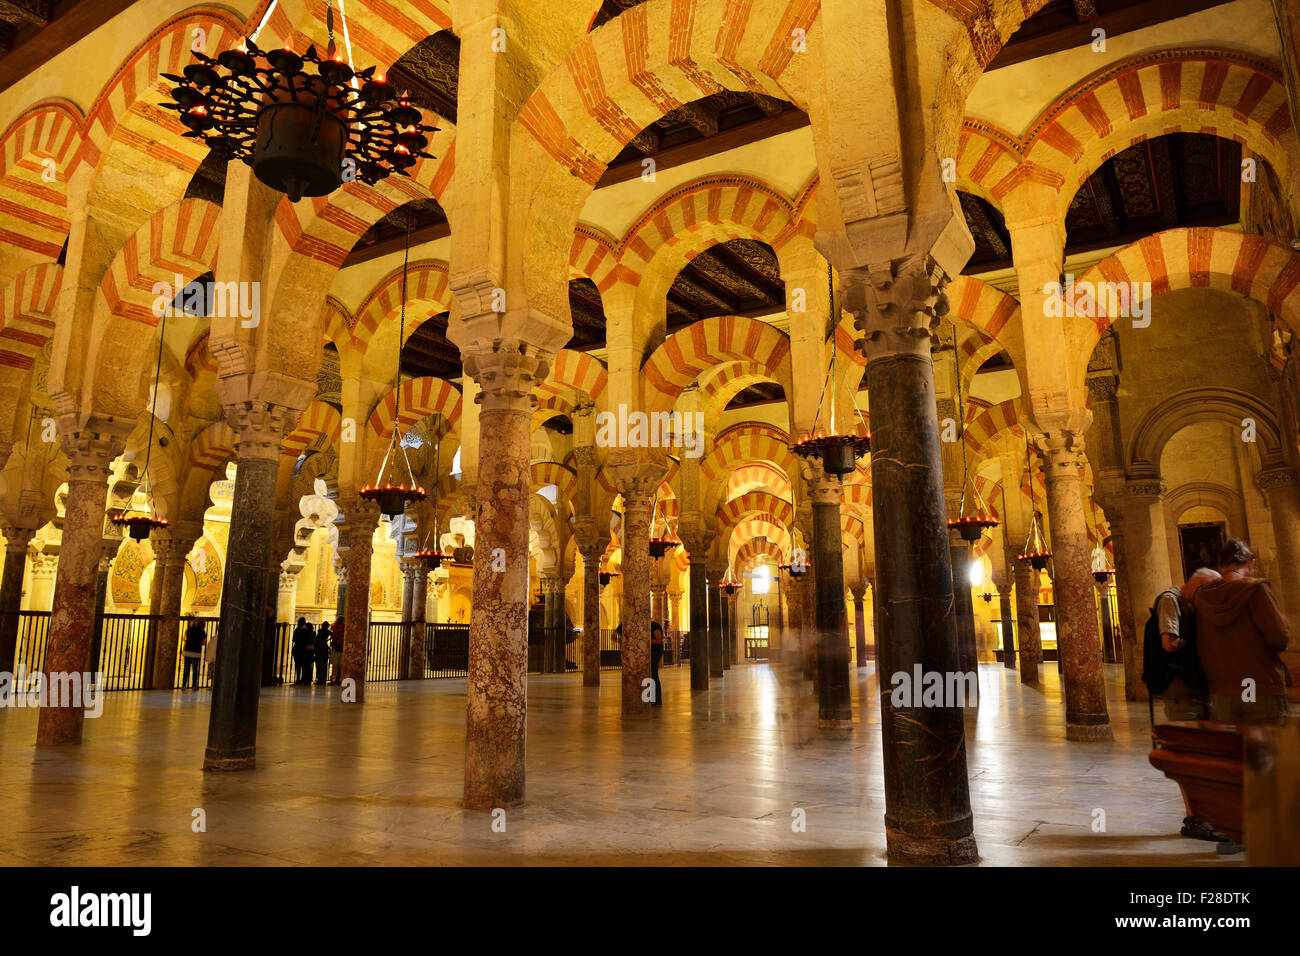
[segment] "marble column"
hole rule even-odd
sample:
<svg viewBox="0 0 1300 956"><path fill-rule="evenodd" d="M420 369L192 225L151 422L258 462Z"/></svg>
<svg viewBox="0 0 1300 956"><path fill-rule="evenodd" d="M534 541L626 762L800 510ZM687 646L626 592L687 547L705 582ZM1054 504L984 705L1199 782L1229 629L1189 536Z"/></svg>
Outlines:
<svg viewBox="0 0 1300 956"><path fill-rule="evenodd" d="M0 672L13 674L15 664L19 617L28 545L35 535L35 529L6 526L2 530L6 541L3 573L0 577Z"/></svg>
<svg viewBox="0 0 1300 956"><path fill-rule="evenodd" d="M731 639L731 622L730 609L731 597L719 588L720 602L719 607L720 629L720 638L723 650L723 665L724 673L732 667L733 649Z"/></svg>
<svg viewBox="0 0 1300 956"><path fill-rule="evenodd" d="M1041 636L1039 624L1038 596L1039 573L1028 562L1018 560L1014 562L1017 631L1019 635L1019 662L1021 683L1036 684L1039 680L1038 671L1041 660Z"/></svg>
<svg viewBox="0 0 1300 956"><path fill-rule="evenodd" d="M709 686L709 649L706 553L709 541L684 538L690 556L688 585L690 616L690 670L692 691L707 690Z"/></svg>
<svg viewBox="0 0 1300 956"><path fill-rule="evenodd" d="M1058 649L1061 657L1066 708L1066 738L1070 740L1112 740L1106 700L1094 583L1091 572L1091 554L1085 517L1082 484L1082 436L1060 431L1046 435L1044 461L1053 558L1055 607Z"/></svg>
<svg viewBox="0 0 1300 956"><path fill-rule="evenodd" d="M544 606L545 647L544 648L543 671L549 673L564 673L564 640L563 625L565 617L563 584L557 572L542 574L541 581Z"/></svg>
<svg viewBox="0 0 1300 956"><path fill-rule="evenodd" d="M819 720L823 727L847 726L852 718L849 678L849 664L840 508L841 484L824 470L819 460L802 465L812 505L812 566L814 570L814 639L817 647L816 664L818 670Z"/></svg>
<svg viewBox="0 0 1300 956"><path fill-rule="evenodd" d="M719 586L723 573L722 568L715 565L708 570L707 579L708 605L708 627L709 675L712 680L724 677L724 652L722 644L721 603L723 596Z"/></svg>
<svg viewBox="0 0 1300 956"><path fill-rule="evenodd" d="M949 531L949 552L953 575L954 619L957 636L959 661L963 672L978 674L978 652L970 578L971 559L970 546L956 531Z"/></svg>
<svg viewBox="0 0 1300 956"><path fill-rule="evenodd" d="M474 491L476 535L470 624L464 791L463 804L470 809L506 808L522 802L525 791L529 584L529 471L532 389L549 371L548 360L530 347L507 341L491 348L462 349L466 371L480 387L478 474Z"/></svg>
<svg viewBox="0 0 1300 956"><path fill-rule="evenodd" d="M122 450L131 423L92 419L84 430L59 429L60 444L68 460L68 491L44 668L46 687L53 673L84 674L92 669L91 644L97 613L96 596L105 520L106 485L112 461ZM85 711L78 700L75 706L48 706L41 709L38 717L37 746L81 743Z"/></svg>
<svg viewBox="0 0 1300 956"><path fill-rule="evenodd" d="M410 627L409 657L406 670L408 679L424 679L427 665L426 644L427 603L428 589L428 567L421 561L416 561L413 568L414 574Z"/></svg>
<svg viewBox="0 0 1300 956"><path fill-rule="evenodd" d="M1145 688L1140 679L1141 670L1139 663L1141 655L1140 640L1135 627L1125 531L1122 506L1111 503L1108 514L1111 531L1110 540L1114 562L1116 597L1116 612L1119 623L1119 631L1116 637L1124 667L1125 697L1129 700L1142 700L1147 696Z"/></svg>
<svg viewBox="0 0 1300 956"><path fill-rule="evenodd" d="M1272 570L1274 592L1280 600L1292 633L1292 645L1284 655L1292 657L1296 654L1300 640L1300 487L1295 469L1283 466L1274 466L1260 471L1257 481L1266 498L1275 539L1277 559Z"/></svg>
<svg viewBox="0 0 1300 956"><path fill-rule="evenodd" d="M622 595L621 617L623 628L621 657L622 661L622 716L626 719L649 718L651 703L642 699L642 682L649 679L650 559L648 548L650 513L653 493L658 484L657 474L652 478L642 475L619 475L615 472L624 504L623 522Z"/></svg>
<svg viewBox="0 0 1300 956"><path fill-rule="evenodd" d="M865 583L860 583L852 588L854 603L855 644L856 665L859 669L867 667L868 654L866 639L866 622L865 605L866 587Z"/></svg>
<svg viewBox="0 0 1300 956"><path fill-rule="evenodd" d="M1162 495L1164 488L1159 475L1148 475L1130 477L1126 482L1123 496L1124 548L1127 563L1131 607L1134 620L1142 622L1143 628L1158 595L1175 583L1170 568ZM1135 638L1134 645L1135 668L1140 676L1144 665L1142 642Z"/></svg>
<svg viewBox="0 0 1300 956"><path fill-rule="evenodd" d="M944 676L960 669L953 613L953 586L931 352L933 329L949 309L941 272L929 258L916 258L841 271L845 306L864 335L857 343L866 358L865 380L871 401L873 513L876 579L878 591L877 648L879 662L888 857L892 863L959 864L977 861L967 775L963 709L950 700L945 707L894 706L891 675L935 672Z"/></svg>
<svg viewBox="0 0 1300 956"><path fill-rule="evenodd" d="M237 467L225 565L207 744L204 761L204 770L242 770L255 768L257 717L262 680L265 631L266 590L272 543L278 461L283 436L296 418L297 411L255 399L225 406L226 420L237 436Z"/></svg>
<svg viewBox="0 0 1300 956"><path fill-rule="evenodd" d="M1011 606L1013 585L1003 583L997 586L999 598L1003 651L1003 664L1006 669L1016 669L1016 656L1013 617Z"/></svg>
<svg viewBox="0 0 1300 956"><path fill-rule="evenodd" d="M651 606L650 610L651 620L658 622L666 629L668 625L667 614L667 583L659 583L653 580L650 587L651 595ZM666 555L663 559L658 559L653 563L661 564L669 559ZM660 571L656 567L652 573Z"/></svg>
<svg viewBox="0 0 1300 956"><path fill-rule="evenodd" d="M167 690L174 689L180 632L179 622L183 592L186 559L191 543L177 538L174 533L163 539L159 533L155 533L157 539L152 542L158 569L155 574L154 586L159 589L157 638L155 642L152 672L152 688Z"/></svg>
<svg viewBox="0 0 1300 956"><path fill-rule="evenodd" d="M583 622L582 655L583 687L598 687L600 683L600 587L599 578L600 562L603 550L593 546L582 549L583 567Z"/></svg>
<svg viewBox="0 0 1300 956"><path fill-rule="evenodd" d="M340 664L341 693L357 704L364 703L368 655L373 537L380 520L379 506L374 502L351 493L338 498L340 509L345 516L348 547L346 554L349 589L343 611L344 625L343 649Z"/></svg>

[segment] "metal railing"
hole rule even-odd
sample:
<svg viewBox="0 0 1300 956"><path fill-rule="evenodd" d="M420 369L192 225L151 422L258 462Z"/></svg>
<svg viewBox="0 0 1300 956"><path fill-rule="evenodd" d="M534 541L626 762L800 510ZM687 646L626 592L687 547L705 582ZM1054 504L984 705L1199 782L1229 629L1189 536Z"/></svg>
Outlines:
<svg viewBox="0 0 1300 956"><path fill-rule="evenodd" d="M769 660L769 629L767 625L747 625L745 640L745 660Z"/></svg>

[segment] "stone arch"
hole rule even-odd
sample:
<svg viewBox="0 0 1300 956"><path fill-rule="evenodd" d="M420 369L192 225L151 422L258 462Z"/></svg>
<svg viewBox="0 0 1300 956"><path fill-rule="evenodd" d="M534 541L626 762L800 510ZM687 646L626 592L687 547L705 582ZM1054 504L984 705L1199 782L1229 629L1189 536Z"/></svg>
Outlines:
<svg viewBox="0 0 1300 956"><path fill-rule="evenodd" d="M785 555L774 542L763 539L755 539L741 546L732 556L733 567L737 575L742 575L754 565L761 557L766 556L771 558L778 564L785 560Z"/></svg>
<svg viewBox="0 0 1300 956"><path fill-rule="evenodd" d="M788 100L805 110L813 96L809 71L787 70L795 56L789 41L792 29L812 30L820 9L816 4L793 8L781 3L737 5L726 0L654 0L631 8L581 39L531 94L518 113L512 133L511 182L519 185L509 230L521 281L530 307L549 315L565 315L568 254L582 206L607 164L642 129L679 106L724 89L758 93ZM651 38L672 38L667 43L651 42Z"/></svg>
<svg viewBox="0 0 1300 956"><path fill-rule="evenodd" d="M1210 288L1251 297L1279 316L1294 331L1300 331L1300 257L1287 247L1266 238L1227 229L1196 227L1166 230L1137 240L1097 263L1075 283L1111 282L1115 283L1150 282L1152 295L1183 288ZM1086 362L1114 318L1101 313L1093 319L1067 320L1067 332L1077 361ZM1107 302L1098 302L1098 312L1106 312Z"/></svg>
<svg viewBox="0 0 1300 956"><path fill-rule="evenodd" d="M370 344L381 327L399 313L401 307L403 269L399 266L379 281L357 309L351 331L353 336ZM429 259L410 263L407 271L406 300L408 315L407 339L419 325L410 314L413 303L425 302L432 303L434 314L450 310L451 296L448 284L446 263Z"/></svg>
<svg viewBox="0 0 1300 956"><path fill-rule="evenodd" d="M570 250L569 279L589 278L603 295L619 278L618 241L603 230L588 224L579 224L575 230Z"/></svg>
<svg viewBox="0 0 1300 956"><path fill-rule="evenodd" d="M316 437L325 437L336 450L340 446L343 420L338 410L323 401L315 400L306 407L292 431L287 434L282 443L282 454L296 460Z"/></svg>
<svg viewBox="0 0 1300 956"><path fill-rule="evenodd" d="M726 480L726 487L723 494L724 501L730 501L750 491L766 488L779 497L789 497L791 485L788 475L774 465L764 462L759 462L736 468Z"/></svg>
<svg viewBox="0 0 1300 956"><path fill-rule="evenodd" d="M654 392L647 398L651 410L669 410L681 392L703 372L720 363L735 361L751 363L762 369L785 389L787 395L793 393L789 337L768 324L734 315L702 320L669 336L644 364L641 375Z"/></svg>
<svg viewBox="0 0 1300 956"><path fill-rule="evenodd" d="M70 228L67 212L67 184L79 146L84 117L76 105L64 99L51 99L37 103L22 113L0 136L0 190L6 198L0 205L0 241L7 251L0 265L0 285L6 285L30 264L57 259ZM54 160L54 182L46 182L46 160Z"/></svg>
<svg viewBox="0 0 1300 956"><path fill-rule="evenodd" d="M1017 436L1023 441L1023 428L1020 422L1019 401L1010 400L986 407L966 422L964 438L972 463L976 464L997 454L1001 441L1010 436Z"/></svg>
<svg viewBox="0 0 1300 956"><path fill-rule="evenodd" d="M1183 484L1165 493L1164 500L1166 511L1172 518L1171 525L1176 525L1179 517L1190 508L1199 505L1207 505L1221 512L1230 524L1229 533L1244 533L1246 518L1243 498L1236 490L1218 482L1208 481L1197 481Z"/></svg>
<svg viewBox="0 0 1300 956"><path fill-rule="evenodd" d="M375 63L385 68L398 60L408 49L434 33L452 28L451 4L445 0L419 0L419 2L398 4L348 4L346 10L354 60L359 68ZM305 42L309 36L323 39L326 34L325 4L309 0L280 0L263 30L262 38L276 37L281 43L290 36ZM258 25L269 7L272 0L259 0L248 21L249 32ZM342 28L336 3L336 34L341 42ZM402 38L407 46L401 47L387 42L392 37Z"/></svg>
<svg viewBox="0 0 1300 956"><path fill-rule="evenodd" d="M743 464L758 462L770 462L788 478L798 473L798 460L790 449L788 434L777 427L765 423L747 422L733 426L717 436L709 453L701 460L701 473L710 483L723 483L731 471Z"/></svg>
<svg viewBox="0 0 1300 956"><path fill-rule="evenodd" d="M1133 429L1126 455L1126 468L1131 476L1159 474L1160 455L1169 439L1184 427L1198 422L1218 421L1241 430L1244 418L1253 419L1258 442L1260 463L1265 465L1282 461L1283 457L1280 428L1272 409L1263 401L1250 393L1234 388L1208 386L1187 389L1174 394L1148 409Z"/></svg>
<svg viewBox="0 0 1300 956"><path fill-rule="evenodd" d="M1036 118L1020 141L1025 160L1060 177L1059 209L1062 219L1077 188L1112 154L1150 137L1181 131L1208 133L1239 141L1269 162L1284 183L1293 175L1294 148L1285 141L1292 124L1285 85L1270 62L1247 54L1224 49L1168 49L1145 53L1108 66L1072 87Z"/></svg>
<svg viewBox="0 0 1300 956"><path fill-rule="evenodd" d="M403 426L408 426L432 414L438 413L446 417L454 429L458 426L461 412L461 394L452 383L432 376L404 380L398 389L390 389L377 403L368 420L371 431L380 439L388 439L391 435L397 417L397 400L400 393L401 403L400 421Z"/></svg>
<svg viewBox="0 0 1300 956"><path fill-rule="evenodd" d="M726 540L728 560L733 564L740 549L760 537L764 538L777 549L778 561L785 561L792 545L792 538L788 528L759 515L751 515L738 522L731 530Z"/></svg>
<svg viewBox="0 0 1300 956"><path fill-rule="evenodd" d="M787 527L793 520L793 508L789 501L766 492L754 491L722 504L717 510L716 515L717 528L719 532L728 534L743 521L754 515Z"/></svg>
<svg viewBox="0 0 1300 956"><path fill-rule="evenodd" d="M607 368L600 360L587 353L564 348L558 352L545 379L538 387L542 393L558 397L571 390L585 394L601 408L605 408L605 392L608 382Z"/></svg>
<svg viewBox="0 0 1300 956"><path fill-rule="evenodd" d="M1008 352L1017 368L1023 368L1024 352L1020 334L1020 304L1015 298L981 280L968 276L957 276L947 287L951 308L950 317Z"/></svg>
<svg viewBox="0 0 1300 956"><path fill-rule="evenodd" d="M701 375L701 410L706 414L706 420L718 420L730 400L750 386L763 382L777 383L758 363L741 361L715 367L711 374L707 372Z"/></svg>
<svg viewBox="0 0 1300 956"><path fill-rule="evenodd" d="M17 275L0 293L0 366L26 371L31 369L37 356L53 334L55 325L53 312L62 281L63 268L51 262L32 266Z"/></svg>
<svg viewBox="0 0 1300 956"><path fill-rule="evenodd" d="M530 486L535 494L539 488L553 484L558 487L561 499L572 504L578 491L576 472L559 462L549 461L533 463L530 467Z"/></svg>

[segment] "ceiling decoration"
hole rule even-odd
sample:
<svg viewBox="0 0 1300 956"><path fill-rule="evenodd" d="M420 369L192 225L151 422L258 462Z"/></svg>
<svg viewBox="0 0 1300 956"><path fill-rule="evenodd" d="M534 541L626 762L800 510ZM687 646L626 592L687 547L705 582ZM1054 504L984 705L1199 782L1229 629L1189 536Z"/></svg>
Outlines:
<svg viewBox="0 0 1300 956"><path fill-rule="evenodd" d="M184 199L203 199L219 206L223 203L226 178L228 167L228 160L215 151L209 151L191 179L185 193Z"/></svg>
<svg viewBox="0 0 1300 956"><path fill-rule="evenodd" d="M569 298L573 331L573 335L566 348L581 351L604 348L605 344L605 318L600 294L594 282L586 277L569 281Z"/></svg>
<svg viewBox="0 0 1300 956"><path fill-rule="evenodd" d="M1089 48L1093 40L1093 29L1104 29L1107 39L1223 4L1230 0L1048 0L1037 12L1023 21L986 68L986 72L1038 57L1080 47Z"/></svg>
<svg viewBox="0 0 1300 956"><path fill-rule="evenodd" d="M777 134L808 125L808 116L788 101L754 93L725 90L680 106L639 132L610 163L598 183L596 188L640 177L645 158L653 158L658 169L665 169L739 147Z"/></svg>
<svg viewBox="0 0 1300 956"><path fill-rule="evenodd" d="M712 247L696 256L678 275L667 295L667 329L671 332L701 319L725 315L756 316L784 309L785 289L775 253L765 243L746 239L737 239Z"/></svg>
<svg viewBox="0 0 1300 956"><path fill-rule="evenodd" d="M1123 245L1153 233L1174 227L1231 225L1239 222L1241 147L1238 142L1200 133L1174 133L1142 141L1116 154L1100 166L1075 193L1066 216L1066 255ZM1000 213L983 198L959 191L959 199L977 248L963 272L973 274L1011 268L1010 237Z"/></svg>
<svg viewBox="0 0 1300 956"><path fill-rule="evenodd" d="M644 0L602 0L601 6L592 21L588 32L594 31L627 10L646 1Z"/></svg>
<svg viewBox="0 0 1300 956"><path fill-rule="evenodd" d="M449 226L446 214L436 199L430 198L412 201L394 209L373 224L356 242L343 264L343 268L402 250L405 239L407 216L411 216L411 244L415 247L449 235Z"/></svg>
<svg viewBox="0 0 1300 956"><path fill-rule="evenodd" d="M459 381L463 374L463 369L459 349L447 339L449 312L444 311L425 319L410 336L401 350L400 369L402 376L412 378L430 376L454 382Z"/></svg>
<svg viewBox="0 0 1300 956"><path fill-rule="evenodd" d="M460 41L450 30L443 30L426 38L408 51L389 69L388 78L399 89L409 91L411 102L455 124L457 117L458 74Z"/></svg>
<svg viewBox="0 0 1300 956"><path fill-rule="evenodd" d="M52 0L0 0L0 57L13 50L15 40L24 27L43 28L50 22L55 4Z"/></svg>

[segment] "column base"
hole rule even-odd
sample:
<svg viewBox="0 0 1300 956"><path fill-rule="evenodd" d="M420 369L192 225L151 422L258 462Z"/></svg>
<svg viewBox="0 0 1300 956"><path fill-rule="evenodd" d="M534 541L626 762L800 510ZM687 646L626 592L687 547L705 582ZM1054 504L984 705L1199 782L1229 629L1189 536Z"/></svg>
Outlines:
<svg viewBox="0 0 1300 956"><path fill-rule="evenodd" d="M890 865L907 865L954 866L973 865L979 862L978 848L973 834L954 838L932 837L919 837L886 828L887 860Z"/></svg>
<svg viewBox="0 0 1300 956"><path fill-rule="evenodd" d="M842 718L819 718L818 725L820 729L833 732L833 735L839 737L847 737L851 735L854 725L852 719Z"/></svg>
<svg viewBox="0 0 1300 956"><path fill-rule="evenodd" d="M516 808L522 806L524 802L523 795L506 799L494 799L486 795L474 795L466 794L462 801L462 808L470 810L488 810Z"/></svg>
<svg viewBox="0 0 1300 956"><path fill-rule="evenodd" d="M255 769L255 748L247 748L247 749L225 754L208 750L205 754L203 771L235 771Z"/></svg>
<svg viewBox="0 0 1300 956"><path fill-rule="evenodd" d="M1105 741L1114 739L1113 728L1109 723L1097 724L1078 724L1067 722L1066 727L1066 739L1074 741Z"/></svg>
<svg viewBox="0 0 1300 956"><path fill-rule="evenodd" d="M583 676L583 687L600 687L600 680L599 675L592 677Z"/></svg>

